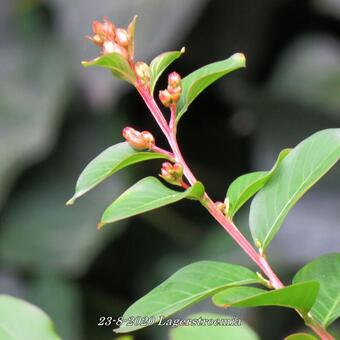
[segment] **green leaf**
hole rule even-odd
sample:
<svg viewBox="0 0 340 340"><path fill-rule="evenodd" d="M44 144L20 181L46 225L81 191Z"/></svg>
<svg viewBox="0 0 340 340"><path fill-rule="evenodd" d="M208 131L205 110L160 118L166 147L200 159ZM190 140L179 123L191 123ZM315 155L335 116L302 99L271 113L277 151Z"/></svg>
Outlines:
<svg viewBox="0 0 340 340"><path fill-rule="evenodd" d="M295 283L313 280L320 282L320 291L317 299L311 311L311 313L315 319L321 323L323 327L327 327L340 316L340 254L338 253L325 255L307 264L301 269L297 273L294 277L293 282Z"/></svg>
<svg viewBox="0 0 340 340"><path fill-rule="evenodd" d="M213 302L220 307L247 307L270 306L280 306L298 309L305 313L309 311L313 305L317 297L319 290L319 283L315 281L310 281L288 286L280 289L268 291L253 287L235 287L221 291L212 297Z"/></svg>
<svg viewBox="0 0 340 340"><path fill-rule="evenodd" d="M229 207L228 214L232 219L235 214L254 194L264 187L264 186L274 173L281 161L290 153L291 149L285 149L280 152L276 162L270 171L262 171L254 172L247 174L241 176L234 180L229 187L227 193L227 198L229 201Z"/></svg>
<svg viewBox="0 0 340 340"><path fill-rule="evenodd" d="M138 315L138 316L154 318L153 323L159 322L161 316L165 318L197 302L214 294L224 288L239 285L256 283L260 283L260 280L256 274L247 268L240 266L221 262L205 261L201 261L189 265L182 268L161 284L136 302L122 315L126 319ZM130 325L123 323L115 332L119 333L129 332L146 326L139 325Z"/></svg>
<svg viewBox="0 0 340 340"><path fill-rule="evenodd" d="M284 338L284 340L317 340L317 338L307 333L294 333L296 334L292 334Z"/></svg>
<svg viewBox="0 0 340 340"><path fill-rule="evenodd" d="M120 196L104 211L101 221L98 226L99 228L106 224L111 223L161 207L166 205L171 204L186 198L198 200L204 195L204 187L200 182L196 182L193 186L186 190L181 192L170 189L163 184L156 178L150 176L139 181Z"/></svg>
<svg viewBox="0 0 340 340"><path fill-rule="evenodd" d="M82 64L84 67L95 66L106 68L110 69L115 76L119 78L127 81L134 85L136 78L134 73L127 60L123 56L118 53L112 53L100 56L90 61L83 61Z"/></svg>
<svg viewBox="0 0 340 340"><path fill-rule="evenodd" d="M50 340L61 340L61 338L56 334L53 323L45 313L37 307L25 301L6 295L0 295L0 339L13 340L35 340L39 339Z"/></svg>
<svg viewBox="0 0 340 340"><path fill-rule="evenodd" d="M67 202L67 206L74 203L76 199L83 195L104 180L116 172L130 165L147 160L156 159L167 158L167 156L156 152L142 151L136 151L126 142L122 142L108 148L100 154L88 164L81 174L77 182L74 196Z"/></svg>
<svg viewBox="0 0 340 340"><path fill-rule="evenodd" d="M206 88L214 82L223 76L231 72L240 68L245 67L245 57L242 53L237 53L228 58L228 59L206 65L188 75L182 81L182 93L179 101L177 107L177 111L176 124L178 124L179 120L188 109L189 106L200 93Z"/></svg>
<svg viewBox="0 0 340 340"><path fill-rule="evenodd" d="M185 52L185 48L184 47L179 51L173 51L165 52L159 55L155 58L154 58L150 64L150 71L151 75L150 80L150 89L152 95L154 91L154 89L159 78L164 71L171 63L177 59Z"/></svg>
<svg viewBox="0 0 340 340"><path fill-rule="evenodd" d="M264 252L280 228L286 216L291 209L307 190L311 188L338 160L340 156L340 129L328 129L317 132L297 145L285 159L281 163L266 185L255 197L251 205L249 222L252 235L255 242Z"/></svg>
<svg viewBox="0 0 340 340"><path fill-rule="evenodd" d="M171 329L169 333L169 340L186 340L190 339L201 340L212 340L210 339L219 340L259 340L259 338L255 332L244 322L240 324L235 324L239 319L230 316L213 313L198 313L187 316L185 320L192 324L189 326L181 326ZM201 325L205 322L210 323L210 325ZM226 326L222 326L224 322ZM179 322L183 319L178 319Z"/></svg>

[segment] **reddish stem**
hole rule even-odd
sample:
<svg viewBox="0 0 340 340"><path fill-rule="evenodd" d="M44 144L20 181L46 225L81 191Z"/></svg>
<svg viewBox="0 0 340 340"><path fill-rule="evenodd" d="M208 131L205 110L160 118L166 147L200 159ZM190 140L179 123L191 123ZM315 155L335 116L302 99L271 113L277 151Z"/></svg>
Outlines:
<svg viewBox="0 0 340 340"><path fill-rule="evenodd" d="M171 159L174 159L175 158L174 154L168 151L156 146L153 146L151 149L152 151L163 154L167 156Z"/></svg>
<svg viewBox="0 0 340 340"><path fill-rule="evenodd" d="M254 248L233 223L225 216L221 212L210 198L206 192L202 200L203 204L209 212L215 219L229 234L235 241L256 264L263 272L268 277L270 285L275 289L279 289L284 287L284 285L276 275L263 255L257 252ZM173 108L171 109L170 128L161 111L148 90L138 85L136 87L165 136L172 150L175 161L181 163L183 167L184 175L192 186L197 180L184 160L177 142L175 128L175 112ZM303 315L297 310L309 327L323 340L334 340L334 338L319 324L309 316ZM183 182L185 186L190 187Z"/></svg>

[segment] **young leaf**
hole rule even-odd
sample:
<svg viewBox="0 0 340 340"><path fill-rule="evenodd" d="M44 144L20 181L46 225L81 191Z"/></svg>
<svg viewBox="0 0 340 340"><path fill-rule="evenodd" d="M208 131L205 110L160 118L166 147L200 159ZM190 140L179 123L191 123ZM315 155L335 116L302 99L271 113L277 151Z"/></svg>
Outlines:
<svg viewBox="0 0 340 340"><path fill-rule="evenodd" d="M309 281L285 287L280 289L268 291L253 287L235 287L221 291L212 297L213 302L220 307L247 307L270 306L280 306L298 309L306 313L311 309L317 297L319 290L319 283L316 281Z"/></svg>
<svg viewBox="0 0 340 340"><path fill-rule="evenodd" d="M164 71L173 61L177 59L185 52L185 48L184 47L179 51L173 51L165 52L154 58L150 64L150 71L151 75L150 82L150 89L152 95L154 91L154 89L159 78Z"/></svg>
<svg viewBox="0 0 340 340"><path fill-rule="evenodd" d="M101 227L106 224L110 223L162 207L166 205L171 204L186 198L197 200L201 198L204 192L204 187L200 182L196 182L193 186L186 190L181 192L170 189L163 184L156 178L150 176L139 181L120 196L104 211L101 221L97 227Z"/></svg>
<svg viewBox="0 0 340 340"><path fill-rule="evenodd" d="M67 202L67 206L74 203L76 199L83 195L104 180L116 172L130 165L147 160L167 158L167 156L156 152L142 151L136 151L126 142L122 142L108 148L100 154L88 164L79 177L77 182L74 196Z"/></svg>
<svg viewBox="0 0 340 340"><path fill-rule="evenodd" d="M264 252L271 241L277 233L289 211L303 195L310 188L324 175L328 172L333 165L337 162L340 156L340 129L328 129L317 132L297 145L281 163L266 185L255 197L251 204L249 221L251 232L256 245L257 243Z"/></svg>
<svg viewBox="0 0 340 340"><path fill-rule="evenodd" d="M272 176L280 163L289 153L292 149L285 149L280 152L276 162L270 171L260 171L247 174L241 176L234 180L229 187L227 193L227 197L229 201L229 207L228 214L232 219L235 214L253 195L261 189Z"/></svg>
<svg viewBox="0 0 340 340"><path fill-rule="evenodd" d="M311 311L311 313L316 320L320 322L322 326L327 327L340 316L340 254L338 253L325 255L309 263L299 270L294 277L293 282L296 283L312 280L317 280L320 284L320 291L317 299Z"/></svg>
<svg viewBox="0 0 340 340"><path fill-rule="evenodd" d="M161 284L146 295L130 306L123 316L125 320L132 316L149 317L149 320L153 319L153 323L158 322L161 317L165 318L205 298L206 298L227 287L256 283L260 283L259 277L253 272L247 268L237 265L220 262L208 261L201 261L189 265L182 268ZM129 325L125 322L114 332L123 333L133 331L144 327L147 325Z"/></svg>
<svg viewBox="0 0 340 340"><path fill-rule="evenodd" d="M45 313L37 307L25 301L6 295L0 295L0 339L13 340L35 340L39 339L50 340L61 340L61 338L56 334L53 323Z"/></svg>
<svg viewBox="0 0 340 340"><path fill-rule="evenodd" d="M317 340L317 338L307 333L294 333L296 334L292 334L284 338L284 340Z"/></svg>
<svg viewBox="0 0 340 340"><path fill-rule="evenodd" d="M138 16L136 15L135 15L128 27L129 43L128 49L128 53L133 59L134 55L134 51L135 35L135 30Z"/></svg>
<svg viewBox="0 0 340 340"><path fill-rule="evenodd" d="M245 57L242 53L237 53L228 58L228 59L206 65L186 76L182 81L182 93L179 101L177 105L176 124L178 124L179 120L187 110L189 106L200 93L206 88L214 82L223 76L231 72L240 68L245 67Z"/></svg>
<svg viewBox="0 0 340 340"><path fill-rule="evenodd" d="M95 66L106 68L110 69L115 76L119 78L127 81L134 85L136 78L134 73L127 60L120 54L114 52L106 55L102 55L90 61L83 61L82 64L84 67Z"/></svg>
<svg viewBox="0 0 340 340"><path fill-rule="evenodd" d="M230 316L213 313L198 313L187 316L184 320L190 322L190 327L185 325L170 329L169 338L171 340L186 340L190 339L201 340L227 340L225 339L234 340L238 339L247 340L258 340L260 339L256 333L244 322L236 325L231 322L235 322L234 318ZM203 324L206 319L207 325ZM178 319L179 323L183 319Z"/></svg>

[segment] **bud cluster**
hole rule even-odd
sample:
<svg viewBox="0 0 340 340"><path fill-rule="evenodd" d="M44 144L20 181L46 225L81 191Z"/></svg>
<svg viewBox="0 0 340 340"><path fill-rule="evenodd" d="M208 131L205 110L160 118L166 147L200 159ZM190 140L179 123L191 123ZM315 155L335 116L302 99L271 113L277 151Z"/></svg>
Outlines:
<svg viewBox="0 0 340 340"><path fill-rule="evenodd" d="M135 64L135 72L139 80L143 86L148 87L150 86L150 67L144 62L140 61Z"/></svg>
<svg viewBox="0 0 340 340"><path fill-rule="evenodd" d="M120 28L116 28L114 24L105 17L104 16L103 23L97 21L93 21L92 28L94 35L88 38L98 46L102 47L102 54L109 54L114 52L122 55L126 59L129 57L128 48L130 41L130 36L126 29Z"/></svg>
<svg viewBox="0 0 340 340"><path fill-rule="evenodd" d="M150 150L154 147L155 143L155 140L152 134L148 131L144 131L140 132L130 127L125 127L122 132L123 137L124 137L131 147L137 150L146 150L146 149Z"/></svg>
<svg viewBox="0 0 340 340"><path fill-rule="evenodd" d="M183 166L179 163L172 164L168 162L164 162L162 165L160 177L161 177L169 183L175 185L182 186L183 180Z"/></svg>
<svg viewBox="0 0 340 340"><path fill-rule="evenodd" d="M178 104L177 103L180 98L180 97L182 90L181 78L179 74L177 72L173 72L169 74L168 79L168 85L167 89L164 90L159 92L159 98L162 103L165 107L169 107L174 104Z"/></svg>

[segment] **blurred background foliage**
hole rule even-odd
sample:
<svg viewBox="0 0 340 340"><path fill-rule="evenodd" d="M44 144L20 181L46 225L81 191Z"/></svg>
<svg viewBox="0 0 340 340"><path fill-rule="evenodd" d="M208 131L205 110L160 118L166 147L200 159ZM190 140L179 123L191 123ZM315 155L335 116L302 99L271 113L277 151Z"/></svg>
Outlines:
<svg viewBox="0 0 340 340"><path fill-rule="evenodd" d="M186 54L171 67L184 75L205 64L241 51L246 54L248 67L221 80L196 101L180 124L179 142L194 171L214 198L223 200L228 184L237 176L249 171L271 168L280 149L290 147L317 130L338 126L340 118L340 0L260 1L174 0L170 2L153 0L107 1L55 0L6 0L0 2L0 77L0 292L21 297L40 306L55 320L59 333L67 340L105 340L114 338L111 328L97 327L100 316L120 316L130 304L183 265L203 258L253 265L197 203L184 202L109 226L98 232L95 226L104 208L123 190L145 175L159 173L160 161L137 165L111 178L70 208L64 202L71 196L77 176L87 163L103 149L121 140L120 131L126 125L154 131L160 145L165 144L149 114L133 89L111 77L108 71L81 68L80 61L95 56L98 51L83 37L90 33L91 21L106 15L119 26L126 26L135 13L139 15L137 34L137 57L148 62L161 52L186 46ZM293 211L269 251L270 261L287 283L300 266L319 255L339 250L340 227L339 166L306 196ZM275 308L232 311L255 328L263 339L277 339L303 328L302 323L292 311ZM166 339L168 330L160 326L138 332L134 339ZM218 311L206 301L180 314L202 311ZM246 206L237 221L248 236ZM160 89L165 83L164 76L160 82Z"/></svg>

